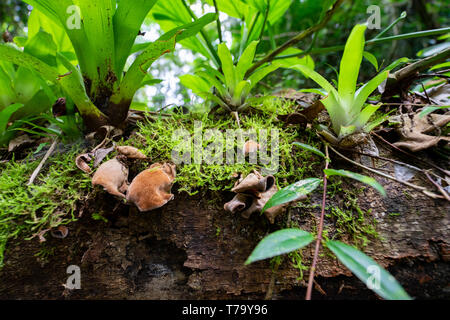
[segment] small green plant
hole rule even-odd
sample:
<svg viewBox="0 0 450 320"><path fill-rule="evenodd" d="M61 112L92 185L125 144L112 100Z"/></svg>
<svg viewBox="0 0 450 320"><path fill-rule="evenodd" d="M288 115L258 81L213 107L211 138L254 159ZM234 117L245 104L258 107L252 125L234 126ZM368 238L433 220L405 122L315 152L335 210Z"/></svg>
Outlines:
<svg viewBox="0 0 450 320"><path fill-rule="evenodd" d="M223 43L218 46L218 55L220 59L222 68L222 73L210 67L205 67L204 71L197 72L197 75L185 75L181 77L181 83L185 86L191 89L198 95L205 99L213 101L225 109L230 112L242 112L247 108L251 102L250 98L250 92L255 86L260 81L271 72L279 68L280 64L270 64L260 68L247 78L246 75L253 62L259 41L253 41L245 50L235 66L231 53L226 44ZM215 89L215 94L210 92L212 87Z"/></svg>
<svg viewBox="0 0 450 320"><path fill-rule="evenodd" d="M307 66L303 65L296 66L303 74L309 77L319 85L327 92L328 96L322 100L330 116L333 130L339 140L348 135L358 132L369 132L386 119L384 117L374 121L370 121L371 117L378 109L380 105L374 105L366 104L366 100L370 95L383 81L387 79L388 71L384 71L365 84L357 90L357 82L361 63L363 58L365 39L364 34L366 29L366 25L356 25L353 29L347 41L341 61L338 80L338 87L337 91L325 78Z"/></svg>
<svg viewBox="0 0 450 320"><path fill-rule="evenodd" d="M76 106L88 129L93 131L106 124L117 126L122 124L127 118L129 109L136 91L148 81L147 71L155 60L166 53L174 51L176 42L195 35L205 25L215 20L215 13L208 14L194 22L176 28L168 32L155 41L140 46L137 50L134 45L143 21L158 0L146 0L142 1L122 0L79 1L69 0L60 1L44 0L26 0L33 8L41 13L42 18L39 22L43 30L38 29L43 41L37 43L39 50L32 52L23 51L9 44L0 44L0 59L37 71L43 78L60 86ZM137 51L141 51L127 70L126 63L129 56ZM74 9L71 16L67 13L70 8ZM22 39L16 39L16 43L20 44Z"/></svg>
<svg viewBox="0 0 450 320"><path fill-rule="evenodd" d="M372 259L357 249L341 242L330 240L326 237L324 243L327 248L331 250L340 261L373 291L385 299L400 299L404 300L411 299L396 280L385 270ZM245 263L246 265L254 262L293 252L310 244L315 238L313 234L298 228L290 228L277 231L264 238L255 248ZM325 211L327 176L336 175L354 179L367 184L374 188L383 195L385 195L384 188L372 178L344 170L338 170L328 169L329 160L328 157L328 147L325 154L316 148L308 145L296 143L296 145L326 159L326 163L324 173L324 193L322 205L321 221L316 241L316 248L308 284L307 299L310 299L312 286L317 259L319 252L320 244L323 238L323 220ZM287 203L296 199L300 196L309 194L315 190L320 184L320 179L312 178L300 181L276 192L266 204L262 211L264 211L272 207Z"/></svg>

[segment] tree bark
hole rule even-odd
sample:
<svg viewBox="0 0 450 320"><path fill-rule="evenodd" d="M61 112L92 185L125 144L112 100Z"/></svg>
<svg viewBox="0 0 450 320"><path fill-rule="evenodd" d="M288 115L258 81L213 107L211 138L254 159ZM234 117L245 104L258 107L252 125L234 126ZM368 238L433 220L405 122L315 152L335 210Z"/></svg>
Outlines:
<svg viewBox="0 0 450 320"><path fill-rule="evenodd" d="M285 226L287 216L279 216L275 225L269 225L264 216L255 214L248 220L225 212L221 206L233 197L233 193L224 193L214 206L210 200L215 199L211 194L192 197L176 193L175 199L162 208L148 213L141 213L100 191L96 198L80 205L79 212L83 214L79 221L69 225L70 233L66 239L49 238L42 246L37 240L12 242L8 246L4 267L0 272L0 299L211 299L264 298L271 282L273 272L269 261L261 261L245 267L244 262L262 237ZM402 185L376 177L386 188L389 197L383 199L370 187L359 195L359 203L362 209L372 209L371 214L377 221L377 229L381 239L373 239L363 250L392 273L411 296L418 299L439 298L450 298L448 284L450 280L449 223L450 204L443 200L433 200ZM326 251L322 251L316 272L316 285L311 299L377 299L377 297ZM277 271L271 289L273 299L304 299L307 279L299 280L299 270L292 267L289 259L285 258ZM320 209L307 209L291 208L290 220L306 231L315 231ZM68 290L64 286L69 276L66 272L69 265L81 266L81 290ZM303 265L309 268L314 250L311 244L303 250ZM330 238L335 234L334 223L327 217L324 224ZM341 206L343 200L337 196L327 199L327 206ZM102 211L109 222L93 220L90 215ZM321 196L319 191L311 196L311 204L319 204ZM342 168L346 165L333 158L333 166ZM354 184L344 182L344 188Z"/></svg>

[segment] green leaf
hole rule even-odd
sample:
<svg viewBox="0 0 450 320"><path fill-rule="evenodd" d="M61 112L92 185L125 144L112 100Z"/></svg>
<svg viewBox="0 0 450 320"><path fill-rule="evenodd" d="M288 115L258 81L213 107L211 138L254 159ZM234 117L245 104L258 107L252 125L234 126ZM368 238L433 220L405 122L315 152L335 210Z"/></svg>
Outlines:
<svg viewBox="0 0 450 320"><path fill-rule="evenodd" d="M369 52L365 51L363 53L363 57L371 63L374 67L377 72L379 69L378 61L377 60L375 56Z"/></svg>
<svg viewBox="0 0 450 320"><path fill-rule="evenodd" d="M291 229L286 229L277 231L269 235L262 240L260 242L253 251L245 263L245 265L261 260L288 253L306 246L312 242L314 238L313 235L308 232L298 229L293 228Z"/></svg>
<svg viewBox="0 0 450 320"><path fill-rule="evenodd" d="M409 296L393 276L374 261L374 260L355 248L338 241L330 241L326 241L326 245L347 268L373 291L384 299L393 300L412 300Z"/></svg>
<svg viewBox="0 0 450 320"><path fill-rule="evenodd" d="M341 99L349 108L353 100L356 89L356 85L363 56L365 40L364 34L366 29L366 25L356 25L353 29L346 43L343 55L341 59L338 82L338 92Z"/></svg>
<svg viewBox="0 0 450 320"><path fill-rule="evenodd" d="M269 209L269 208L294 201L300 197L308 194L315 190L320 184L321 180L317 178L307 178L309 179L302 180L288 186L280 190L271 197L262 210L262 213Z"/></svg>
<svg viewBox="0 0 450 320"><path fill-rule="evenodd" d="M188 75L183 75L180 77L180 81L182 85L190 89L196 94L202 97L204 97L203 93L208 92L209 92L213 85L212 83L209 83L204 79L200 77L195 75L191 75L187 74Z"/></svg>
<svg viewBox="0 0 450 320"><path fill-rule="evenodd" d="M243 80L247 71L251 66L253 62L256 52L257 47L259 43L259 41L254 41L250 43L250 44L245 50L241 56L238 62L237 67L237 72L239 81Z"/></svg>
<svg viewBox="0 0 450 320"><path fill-rule="evenodd" d="M372 92L376 90L381 83L387 79L389 73L388 71L384 71L375 77L365 84L360 88L359 88L355 94L355 98L353 104L355 104L353 108L359 112L366 101Z"/></svg>
<svg viewBox="0 0 450 320"><path fill-rule="evenodd" d="M162 36L161 36L159 40L167 40L173 37L177 33L180 31L184 31L177 36L177 42L182 41L195 35L200 32L201 29L210 23L216 20L216 13L209 13L194 21L175 28L169 31Z"/></svg>
<svg viewBox="0 0 450 320"><path fill-rule="evenodd" d="M276 70L280 67L278 64L272 64L258 69L247 79L249 80L251 84L250 86L250 90L254 88L260 81L270 73Z"/></svg>
<svg viewBox="0 0 450 320"><path fill-rule="evenodd" d="M52 36L48 33L44 31L40 30L37 34L28 41L24 48L24 52L29 54L39 59L52 67L56 67L56 57L57 47L53 40Z"/></svg>
<svg viewBox="0 0 450 320"><path fill-rule="evenodd" d="M328 93L333 92L337 98L338 94L336 90L325 78L315 71L307 66L303 65L296 65L295 68L296 69L303 73L306 77L310 78L314 81Z"/></svg>
<svg viewBox="0 0 450 320"><path fill-rule="evenodd" d="M23 107L23 104L16 103L18 104L13 104L0 111L0 133L2 133L6 131L10 117L18 110Z"/></svg>
<svg viewBox="0 0 450 320"><path fill-rule="evenodd" d="M382 185L380 184L373 178L356 173L344 170L326 169L324 171L327 176L333 176L335 175L354 179L370 186L377 190L381 195L386 196L386 193Z"/></svg>
<svg viewBox="0 0 450 320"><path fill-rule="evenodd" d="M218 46L218 54L222 64L222 70L225 77L225 82L230 94L233 94L237 84L238 84L238 79L235 66L234 67L232 56L226 44L223 43Z"/></svg>
<svg viewBox="0 0 450 320"><path fill-rule="evenodd" d="M449 108L450 106L446 105L448 106L428 106L424 107L422 111L419 113L419 117L422 118L433 112L437 110Z"/></svg>
<svg viewBox="0 0 450 320"><path fill-rule="evenodd" d="M120 0L117 9L113 19L115 48L116 72L119 75L123 70L127 59L136 40L137 36L145 18L158 0Z"/></svg>
<svg viewBox="0 0 450 320"><path fill-rule="evenodd" d="M301 148L302 148L311 152L324 158L326 158L325 154L321 152L321 151L314 147L309 145L297 142L294 142L293 145L298 146Z"/></svg>

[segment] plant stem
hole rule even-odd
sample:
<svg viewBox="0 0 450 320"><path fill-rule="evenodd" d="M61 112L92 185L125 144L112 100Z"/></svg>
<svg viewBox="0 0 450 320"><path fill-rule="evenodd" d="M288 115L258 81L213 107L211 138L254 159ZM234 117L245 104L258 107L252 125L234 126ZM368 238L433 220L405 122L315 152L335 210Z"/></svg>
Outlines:
<svg viewBox="0 0 450 320"><path fill-rule="evenodd" d="M318 256L321 244L322 238L324 220L325 210L326 199L327 187L327 176L324 172L324 179L323 177L324 186L323 193L322 206L317 238L315 249L314 256L312 264L310 271L306 296L306 300L311 300L312 289L314 281L314 276L318 258ZM325 154L326 156L325 169L328 169L329 163L329 157L328 146L329 145L325 144Z"/></svg>
<svg viewBox="0 0 450 320"><path fill-rule="evenodd" d="M330 20L339 7L345 0L337 0L334 4L332 8L327 12L321 22L305 30L289 40L278 48L267 55L262 59L254 63L252 67L248 71L245 76L248 76L254 72L257 69L264 64L273 60L280 54L289 48L295 45L305 38L316 32L324 27Z"/></svg>
<svg viewBox="0 0 450 320"><path fill-rule="evenodd" d="M397 24L402 20L406 18L407 15L405 11L400 15L400 16L385 29L382 31L377 35L373 38L373 40L378 39L380 38Z"/></svg>
<svg viewBox="0 0 450 320"><path fill-rule="evenodd" d="M55 138L55 139L47 152L42 160L32 174L27 185L28 186L32 185L40 172L42 169L45 163L52 154L54 151L58 143L58 138Z"/></svg>
<svg viewBox="0 0 450 320"><path fill-rule="evenodd" d="M270 0L268 0L267 8L265 14L262 28L260 34L259 39L260 43L264 34L265 27L267 23L268 18L270 9Z"/></svg>
<svg viewBox="0 0 450 320"><path fill-rule="evenodd" d="M220 12L217 5L217 1L215 0L213 0L213 2L217 16L217 25L218 35L220 43L224 43L223 42L222 32L221 29Z"/></svg>

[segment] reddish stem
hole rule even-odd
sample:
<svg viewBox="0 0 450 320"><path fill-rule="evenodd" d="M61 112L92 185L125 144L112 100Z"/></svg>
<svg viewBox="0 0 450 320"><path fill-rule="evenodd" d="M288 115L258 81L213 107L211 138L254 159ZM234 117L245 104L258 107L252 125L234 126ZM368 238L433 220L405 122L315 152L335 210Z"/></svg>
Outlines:
<svg viewBox="0 0 450 320"><path fill-rule="evenodd" d="M322 239L323 228L325 211L326 198L327 186L327 177L325 173L323 178L324 184L322 204L321 214L319 226L318 233L312 265L310 271L306 296L306 300L311 300L312 289L314 280L314 275L316 267ZM328 169L329 163L329 158L328 145L325 145L326 158L325 169Z"/></svg>

